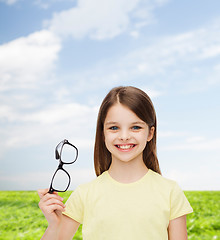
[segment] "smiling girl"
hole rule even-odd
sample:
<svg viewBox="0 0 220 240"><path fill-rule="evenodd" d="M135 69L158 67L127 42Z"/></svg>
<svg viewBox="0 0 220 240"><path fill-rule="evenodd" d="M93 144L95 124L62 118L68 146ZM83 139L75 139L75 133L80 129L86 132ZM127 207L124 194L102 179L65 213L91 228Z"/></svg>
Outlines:
<svg viewBox="0 0 220 240"><path fill-rule="evenodd" d="M89 183L81 185L72 193L65 206L62 202L62 200L56 193L52 194L47 194L48 189L38 191L39 195L41 199L39 205L48 221L49 225L42 239L72 239L80 224L83 224L83 240L132 240L136 239L141 240L187 240L186 215L193 211L183 192L176 182L162 177L156 153L156 136L157 128L155 111L152 102L146 93L139 89L134 87L118 87L111 90L102 102L99 112L97 123L96 136L94 154L94 161L97 178Z"/></svg>

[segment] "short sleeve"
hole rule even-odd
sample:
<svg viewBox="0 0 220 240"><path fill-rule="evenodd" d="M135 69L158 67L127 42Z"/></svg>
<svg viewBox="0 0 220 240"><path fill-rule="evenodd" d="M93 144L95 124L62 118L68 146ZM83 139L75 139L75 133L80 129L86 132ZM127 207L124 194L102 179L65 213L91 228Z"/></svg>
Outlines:
<svg viewBox="0 0 220 240"><path fill-rule="evenodd" d="M177 183L176 182L171 192L170 201L170 220L174 219L179 217L193 212L193 210L184 193Z"/></svg>
<svg viewBox="0 0 220 240"><path fill-rule="evenodd" d="M66 205L65 213L64 211L63 214L69 217L82 224L83 220L84 212L84 205L81 191L80 187L77 187L76 190L74 190L68 199L65 205Z"/></svg>

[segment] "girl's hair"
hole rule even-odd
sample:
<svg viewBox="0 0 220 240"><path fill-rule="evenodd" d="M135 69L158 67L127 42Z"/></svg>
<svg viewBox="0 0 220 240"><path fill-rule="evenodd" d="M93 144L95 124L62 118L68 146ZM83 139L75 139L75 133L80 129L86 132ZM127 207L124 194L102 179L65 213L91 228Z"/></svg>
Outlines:
<svg viewBox="0 0 220 240"><path fill-rule="evenodd" d="M94 150L94 164L97 177L105 171L108 170L111 164L111 154L108 150L105 145L104 136L104 122L108 111L114 104L119 103L127 107L132 111L142 120L149 126L149 129L154 126L154 135L151 141L148 142L143 152L143 160L146 166L156 172L161 174L159 163L157 158L156 147L156 129L157 131L156 115L153 104L151 100L147 94L143 91L137 88L130 86L125 87L116 87L111 90L106 96L101 104L99 112L97 121L96 136Z"/></svg>

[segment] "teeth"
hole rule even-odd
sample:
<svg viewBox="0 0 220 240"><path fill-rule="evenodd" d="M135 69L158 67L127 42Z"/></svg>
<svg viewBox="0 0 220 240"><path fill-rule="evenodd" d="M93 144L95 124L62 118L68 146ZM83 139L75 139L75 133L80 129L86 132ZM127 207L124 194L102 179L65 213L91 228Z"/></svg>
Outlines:
<svg viewBox="0 0 220 240"><path fill-rule="evenodd" d="M117 145L118 148L123 149L129 149L133 147L135 145Z"/></svg>

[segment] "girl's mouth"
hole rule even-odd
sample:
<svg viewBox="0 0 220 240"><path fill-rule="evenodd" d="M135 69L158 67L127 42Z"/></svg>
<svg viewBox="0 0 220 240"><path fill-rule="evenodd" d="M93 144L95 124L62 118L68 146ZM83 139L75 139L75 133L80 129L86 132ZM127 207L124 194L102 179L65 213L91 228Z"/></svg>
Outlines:
<svg viewBox="0 0 220 240"><path fill-rule="evenodd" d="M135 144L122 144L118 145L114 145L119 149L122 150L129 150L135 147L137 145Z"/></svg>

